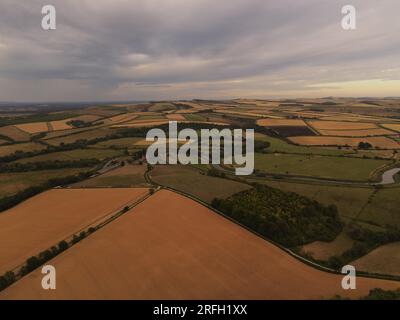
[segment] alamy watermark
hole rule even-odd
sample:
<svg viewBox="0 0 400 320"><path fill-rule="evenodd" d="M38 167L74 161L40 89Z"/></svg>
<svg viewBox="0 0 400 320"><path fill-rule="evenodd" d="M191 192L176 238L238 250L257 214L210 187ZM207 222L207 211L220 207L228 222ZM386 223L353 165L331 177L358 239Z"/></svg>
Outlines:
<svg viewBox="0 0 400 320"><path fill-rule="evenodd" d="M56 290L56 270L54 266L50 265L46 265L42 267L41 273L45 275L42 279L41 284L43 289L46 290Z"/></svg>
<svg viewBox="0 0 400 320"><path fill-rule="evenodd" d="M345 265L347 266L343 266L341 272L342 274L346 274L346 276L344 276L342 280L341 285L344 290L356 290L357 286L356 285L356 269L354 266L350 265Z"/></svg>
<svg viewBox="0 0 400 320"><path fill-rule="evenodd" d="M177 122L172 120L169 124L169 129L168 136L163 130L158 128L149 130L145 140L153 143L148 148L146 154L146 159L148 163L153 165L158 164L215 164L236 165L235 172L236 175L251 175L254 170L254 129L246 129L244 133L242 129L225 129L221 130L215 129L200 129L200 140L197 131L193 129L183 129L178 133ZM225 150L221 157L221 149ZM243 142L245 142L245 151L244 149ZM182 144L179 148L177 144ZM223 145L220 144L222 139Z"/></svg>
<svg viewBox="0 0 400 320"><path fill-rule="evenodd" d="M41 25L43 30L56 30L56 8L52 5L46 5L44 6L43 6L41 11L42 15L45 15L42 18Z"/></svg>
<svg viewBox="0 0 400 320"><path fill-rule="evenodd" d="M344 16L342 19L341 24L342 28L347 31L352 30L356 30L356 8L352 5L346 5L342 7L342 11L341 11Z"/></svg>
<svg viewBox="0 0 400 320"><path fill-rule="evenodd" d="M356 8L352 5L348 4L341 8L341 12L343 16L341 21L341 25L344 30L356 30ZM41 25L43 30L56 30L56 10L55 6L51 5L46 5L42 7L41 13L45 16L42 17Z"/></svg>

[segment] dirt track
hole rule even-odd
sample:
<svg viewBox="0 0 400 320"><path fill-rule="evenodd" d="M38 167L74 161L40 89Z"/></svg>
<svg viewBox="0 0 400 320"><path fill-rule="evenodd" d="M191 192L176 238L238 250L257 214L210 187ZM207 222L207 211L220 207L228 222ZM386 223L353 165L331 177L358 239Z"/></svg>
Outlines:
<svg viewBox="0 0 400 320"><path fill-rule="evenodd" d="M377 287L392 289L400 287L400 282L358 278L358 290L352 292L341 290L341 276L319 271L300 262L281 250L192 200L168 191L160 191L118 219L48 263L57 268L57 290L47 291L41 289L41 274L38 270L24 278L0 294L0 299L307 299L330 298L336 294L355 297L367 294L370 289Z"/></svg>

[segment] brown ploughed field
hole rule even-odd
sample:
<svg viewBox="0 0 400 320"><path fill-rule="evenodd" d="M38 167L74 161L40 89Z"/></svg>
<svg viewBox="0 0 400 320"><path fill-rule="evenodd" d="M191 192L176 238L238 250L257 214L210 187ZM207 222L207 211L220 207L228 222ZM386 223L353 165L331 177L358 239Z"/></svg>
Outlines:
<svg viewBox="0 0 400 320"><path fill-rule="evenodd" d="M24 263L29 257L36 255L61 241L101 217L123 208L127 203L132 202L147 193L147 188L136 188L132 189L54 189L38 195L0 214L0 275Z"/></svg>
<svg viewBox="0 0 400 320"><path fill-rule="evenodd" d="M357 290L345 291L341 289L341 276L320 271L304 264L280 249L192 200L169 191L161 190L128 212L49 262L57 271L57 290L45 290L41 288L42 273L38 269L0 293L0 299L281 299L307 299L330 298L337 294L354 298L368 294L369 290L377 287L392 290L400 287L399 282L363 278L359 277L357 283Z"/></svg>

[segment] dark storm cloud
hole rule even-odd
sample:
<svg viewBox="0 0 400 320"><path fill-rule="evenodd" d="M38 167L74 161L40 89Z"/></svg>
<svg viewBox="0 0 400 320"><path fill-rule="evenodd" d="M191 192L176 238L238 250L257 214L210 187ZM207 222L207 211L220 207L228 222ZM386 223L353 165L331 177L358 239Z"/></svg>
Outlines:
<svg viewBox="0 0 400 320"><path fill-rule="evenodd" d="M398 16L400 4L397 0L355 0L351 1L329 0L213 0L117 0L53 0L57 13L57 30L48 32L41 30L41 7L46 3L36 0L0 0L0 100L148 99L190 97L218 97L246 95L290 95L302 91L309 92L313 85L333 82L378 79L400 80L400 45ZM340 28L341 6L350 2L358 8L358 31L346 32Z"/></svg>

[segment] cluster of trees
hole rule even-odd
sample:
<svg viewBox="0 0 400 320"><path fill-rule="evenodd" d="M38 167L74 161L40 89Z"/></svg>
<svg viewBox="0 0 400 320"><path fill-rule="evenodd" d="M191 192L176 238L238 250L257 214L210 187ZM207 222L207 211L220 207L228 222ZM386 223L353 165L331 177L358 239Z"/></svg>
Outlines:
<svg viewBox="0 0 400 320"><path fill-rule="evenodd" d="M372 149L373 147L370 143L366 142L360 142L358 145L358 149L365 150Z"/></svg>
<svg viewBox="0 0 400 320"><path fill-rule="evenodd" d="M102 162L97 159L82 159L80 160L74 160L76 161L66 160L44 161L39 162L19 163L14 163L6 165L0 165L0 173L19 172L27 172L32 171L47 170L67 168L76 168L93 167Z"/></svg>
<svg viewBox="0 0 400 320"><path fill-rule="evenodd" d="M343 225L340 220L337 208L333 205L325 206L317 202L294 193L286 192L263 185L255 184L254 188L239 193L227 199L215 199L211 202L213 207L260 234L286 247L293 247L316 241L333 241L342 230Z"/></svg>
<svg viewBox="0 0 400 320"><path fill-rule="evenodd" d="M95 125L97 126L98 125L104 124L104 122L96 122L96 124L95 124L92 122L87 122L80 120L70 120L72 121L68 121L67 124L75 128L80 128L91 127Z"/></svg>
<svg viewBox="0 0 400 320"><path fill-rule="evenodd" d="M42 252L37 256L33 256L27 259L25 265L20 269L19 273L22 277L23 276L29 273L42 265L56 256L64 251L69 248L69 243L63 240L58 245L51 248Z"/></svg>
<svg viewBox="0 0 400 320"><path fill-rule="evenodd" d="M16 281L16 277L14 273L15 272L9 271L4 274L5 275L0 276L0 291L3 290L9 286Z"/></svg>

